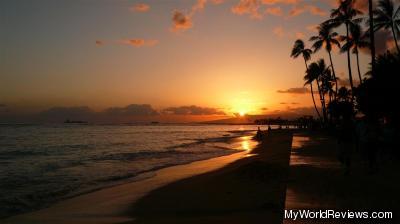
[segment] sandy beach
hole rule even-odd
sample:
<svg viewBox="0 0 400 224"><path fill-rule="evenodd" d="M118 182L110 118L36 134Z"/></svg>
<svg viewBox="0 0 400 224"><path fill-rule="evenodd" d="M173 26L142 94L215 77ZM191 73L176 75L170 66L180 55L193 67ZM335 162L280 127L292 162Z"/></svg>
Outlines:
<svg viewBox="0 0 400 224"><path fill-rule="evenodd" d="M12 217L1 221L1 223L83 223L161 223L178 223L189 222L193 223L218 222L242 223L251 220L256 221L267 220L271 223L280 223L282 218L281 213L283 208L286 188L286 179L292 135L290 131L277 131L268 136L264 140L257 148L250 152L242 152L230 155L163 169L156 172L155 176L141 181L121 185L105 189L63 201L45 209Z"/></svg>
<svg viewBox="0 0 400 224"><path fill-rule="evenodd" d="M400 199L398 192L400 185L400 176L398 172L398 165L396 161L384 154L379 155L379 170L375 173L369 173L366 159L362 157L362 152L354 150L351 157L350 173L345 175L343 165L337 160L338 154L338 146L335 138L328 134L312 132L299 132L294 135L292 148L285 206L287 210L309 209L314 210L323 209L332 209L338 211L347 211L358 212L362 211L375 212L392 212L394 217L389 219L335 219L331 220L321 219L300 219L295 221L290 219L285 219L283 224L334 223L398 223L399 219L398 215L400 211L399 203Z"/></svg>

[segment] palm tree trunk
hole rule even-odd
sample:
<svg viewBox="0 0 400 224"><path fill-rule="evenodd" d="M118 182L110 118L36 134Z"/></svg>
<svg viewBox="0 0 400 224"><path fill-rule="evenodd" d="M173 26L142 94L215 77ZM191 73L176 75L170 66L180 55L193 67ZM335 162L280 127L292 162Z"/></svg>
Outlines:
<svg viewBox="0 0 400 224"><path fill-rule="evenodd" d="M318 109L316 105L314 94L313 88L313 84L311 82L310 84L310 88L312 99L314 106L315 109L319 118L320 120L321 118L321 116Z"/></svg>
<svg viewBox="0 0 400 224"><path fill-rule="evenodd" d="M318 81L319 80L316 80L319 94L320 96L321 105L323 114L323 116L324 124L327 120L326 112L325 103L324 96L322 95L324 95L321 90L320 85Z"/></svg>
<svg viewBox="0 0 400 224"><path fill-rule="evenodd" d="M360 70L359 61L359 55L357 50L356 55L357 65L359 80L360 80L360 84L362 84L362 79Z"/></svg>
<svg viewBox="0 0 400 224"><path fill-rule="evenodd" d="M352 96L352 104L354 100L353 87L354 89L353 80L351 66L350 50L351 49L347 50L347 57L348 65L349 79L352 92L351 94ZM349 25L350 24L346 23L346 35L348 41L349 38Z"/></svg>
<svg viewBox="0 0 400 224"><path fill-rule="evenodd" d="M372 75L374 75L376 64L376 59L375 42L374 29L373 10L373 4L372 0L368 0L369 4L369 21L370 39L371 58L371 69Z"/></svg>
<svg viewBox="0 0 400 224"><path fill-rule="evenodd" d="M312 99L314 106L314 107L319 118L320 120L321 118L321 116L317 107L316 104L314 96L313 85L311 81L310 86L310 88ZM304 59L306 68L307 72L308 71L308 67L306 59Z"/></svg>
<svg viewBox="0 0 400 224"><path fill-rule="evenodd" d="M392 32L394 40L398 53L400 54L400 50L399 46L397 42L397 38L395 34L395 31L394 24L391 25L392 31Z"/></svg>
<svg viewBox="0 0 400 224"><path fill-rule="evenodd" d="M328 51L330 62L332 69L333 77L335 81L335 100L338 92L338 85L335 72L332 59L331 54L331 53L332 52Z"/></svg>

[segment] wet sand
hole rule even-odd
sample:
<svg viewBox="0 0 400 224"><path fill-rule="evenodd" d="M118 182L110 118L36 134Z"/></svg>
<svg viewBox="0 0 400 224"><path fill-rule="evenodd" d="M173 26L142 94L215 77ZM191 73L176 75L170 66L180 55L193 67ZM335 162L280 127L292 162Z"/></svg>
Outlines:
<svg viewBox="0 0 400 224"><path fill-rule="evenodd" d="M281 223L287 172L292 135L290 131L277 131L268 137L255 149L251 152L243 152L194 163L166 168L156 172L154 177L140 181L121 185L105 189L63 201L45 209L0 220L0 223L48 224L52 223L63 224L72 223L76 224L131 223L222 223L239 223L254 220L271 223Z"/></svg>
<svg viewBox="0 0 400 224"><path fill-rule="evenodd" d="M133 220L133 217L125 214L128 208L140 198L157 188L161 187L165 185L182 179L219 169L228 164L244 157L248 152L240 152L231 155L219 157L207 160L194 162L189 164L170 167L159 170L152 174L153 177L139 181L120 185L104 189L62 201L46 209L14 216L4 220L0 220L0 223L21 224L68 224L72 223L77 224L102 224L119 223Z"/></svg>
<svg viewBox="0 0 400 224"><path fill-rule="evenodd" d="M129 223L254 223L282 223L290 150L292 135L291 131L275 131L265 138L261 144L246 157L228 165L221 169L205 174L182 180L158 189L145 196L132 206L126 214L136 218L135 222L125 222Z"/></svg>

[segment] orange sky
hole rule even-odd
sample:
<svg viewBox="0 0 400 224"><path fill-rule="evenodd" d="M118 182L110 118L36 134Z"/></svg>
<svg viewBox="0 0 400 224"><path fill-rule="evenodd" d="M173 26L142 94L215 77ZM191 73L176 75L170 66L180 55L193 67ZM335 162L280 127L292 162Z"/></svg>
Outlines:
<svg viewBox="0 0 400 224"><path fill-rule="evenodd" d="M235 113L264 114L296 108L312 107L310 95L297 91L303 87L304 65L302 59L294 60L289 57L294 40L299 37L307 40L314 32L313 27L327 18L333 0L318 1L286 0L174 0L167 1L149 0L137 1L117 0L59 1L43 0L23 2L8 0L0 2L0 7L8 9L1 16L0 24L2 28L0 66L2 76L0 84L0 113L16 111L29 113L42 111L54 107L69 107L86 106L95 111L103 111L111 107L123 107L133 104L150 104L157 112L168 108L195 105L202 108L213 108L230 116ZM332 56L339 75L346 76L345 55L336 53ZM361 55L362 72L366 72L368 57ZM322 51L313 58L326 57L326 52ZM295 94L284 92L289 89L297 90Z"/></svg>

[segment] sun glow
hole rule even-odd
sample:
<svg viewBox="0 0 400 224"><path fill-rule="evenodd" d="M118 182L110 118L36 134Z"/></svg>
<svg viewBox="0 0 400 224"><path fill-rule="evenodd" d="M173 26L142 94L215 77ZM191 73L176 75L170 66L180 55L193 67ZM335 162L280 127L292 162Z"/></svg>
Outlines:
<svg viewBox="0 0 400 224"><path fill-rule="evenodd" d="M239 111L239 115L242 117L246 115L246 112L244 111Z"/></svg>

